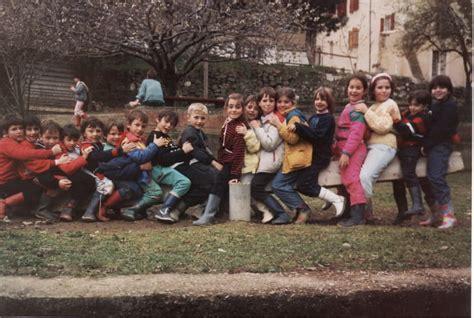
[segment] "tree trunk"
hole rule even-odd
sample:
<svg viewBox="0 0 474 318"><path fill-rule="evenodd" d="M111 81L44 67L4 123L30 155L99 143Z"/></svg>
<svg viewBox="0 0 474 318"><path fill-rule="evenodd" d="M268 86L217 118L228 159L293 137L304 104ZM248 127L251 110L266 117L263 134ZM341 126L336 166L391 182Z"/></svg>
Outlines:
<svg viewBox="0 0 474 318"><path fill-rule="evenodd" d="M405 50L405 56L408 62L413 77L419 81L424 81L425 79L422 72L416 53L414 50Z"/></svg>
<svg viewBox="0 0 474 318"><path fill-rule="evenodd" d="M313 30L306 30L305 33L305 47L308 60L309 64L311 65L315 65L316 63L316 39L317 33Z"/></svg>

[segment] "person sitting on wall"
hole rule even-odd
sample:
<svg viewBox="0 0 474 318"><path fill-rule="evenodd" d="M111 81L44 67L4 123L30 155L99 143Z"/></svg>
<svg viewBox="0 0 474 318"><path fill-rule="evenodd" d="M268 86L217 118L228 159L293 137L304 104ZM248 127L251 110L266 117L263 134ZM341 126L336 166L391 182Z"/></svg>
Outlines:
<svg viewBox="0 0 474 318"><path fill-rule="evenodd" d="M129 103L130 107L135 107L139 105L154 106L160 106L164 105L163 91L160 83L157 79L157 73L152 67L147 73L147 78L142 82L138 93L136 97L136 100Z"/></svg>

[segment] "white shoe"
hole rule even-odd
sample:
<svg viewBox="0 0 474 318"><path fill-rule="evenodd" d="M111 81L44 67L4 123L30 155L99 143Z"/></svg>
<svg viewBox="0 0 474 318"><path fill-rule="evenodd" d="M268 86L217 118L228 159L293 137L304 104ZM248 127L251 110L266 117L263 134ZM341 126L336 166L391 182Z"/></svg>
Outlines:
<svg viewBox="0 0 474 318"><path fill-rule="evenodd" d="M342 215L345 209L346 200L345 197L338 195L335 193L323 187L322 186L319 194L319 198L331 203L335 207L336 211L336 217L338 217Z"/></svg>

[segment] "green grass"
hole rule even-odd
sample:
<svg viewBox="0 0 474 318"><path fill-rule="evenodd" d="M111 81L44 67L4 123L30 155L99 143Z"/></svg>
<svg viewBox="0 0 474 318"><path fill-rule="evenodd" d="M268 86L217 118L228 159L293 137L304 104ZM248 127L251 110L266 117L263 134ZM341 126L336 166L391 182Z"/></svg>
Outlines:
<svg viewBox="0 0 474 318"><path fill-rule="evenodd" d="M194 227L186 220L183 225L168 226L144 222L150 226L138 226L130 225L129 230L110 230L114 224L75 224L74 230L68 230L68 225L43 226L38 228L7 225L0 226L0 275L34 275L49 277L61 275L88 276L115 274L139 274L168 272L191 273L226 272L279 272L309 270L403 270L419 268L453 268L470 266L471 244L470 207L471 190L470 171L449 176L460 226L448 231L441 231L431 228L421 228L410 223L402 227L387 226L395 216L390 184L377 184L376 203L382 219L377 226L362 226L346 229L330 225L311 224L300 226L273 226L250 223L227 222L207 227ZM320 200L311 204L315 207L320 206ZM317 220L323 213L316 213Z"/></svg>

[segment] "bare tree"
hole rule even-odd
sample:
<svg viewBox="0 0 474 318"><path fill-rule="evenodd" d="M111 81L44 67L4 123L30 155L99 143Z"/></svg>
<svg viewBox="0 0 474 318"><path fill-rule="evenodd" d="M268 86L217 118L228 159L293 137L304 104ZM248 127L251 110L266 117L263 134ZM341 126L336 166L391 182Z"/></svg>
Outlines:
<svg viewBox="0 0 474 318"><path fill-rule="evenodd" d="M51 51L49 50L52 46L45 45L46 36L38 37L37 31L38 25L33 18L27 20L20 17L33 15L34 7L13 1L5 2L0 5L0 27L1 31L0 36L0 108L4 111L14 111L24 116L29 110L30 104L30 89L32 84L35 80L45 69L45 63L51 56Z"/></svg>
<svg viewBox="0 0 474 318"><path fill-rule="evenodd" d="M67 0L45 0L37 14L41 16L44 27L54 31L56 37L70 49L87 54L126 54L140 58L156 69L168 95L175 95L178 82L204 60L212 61L236 58L236 50L243 47L265 45L276 38L290 23L291 15L284 14L285 8L278 3L257 1L223 1L201 0L196 1L176 0L156 0L148 1L132 0L116 1L82 0L71 1Z"/></svg>
<svg viewBox="0 0 474 318"><path fill-rule="evenodd" d="M470 91L472 71L472 63L471 59L472 51L472 4L470 0L434 0L430 1L417 1L415 7L411 6L410 10L407 14L407 20L404 26L405 32L402 39L401 46L402 51L406 53L407 57L413 58L413 53L430 47L442 52L452 52L459 55L462 59L466 78L465 87Z"/></svg>

